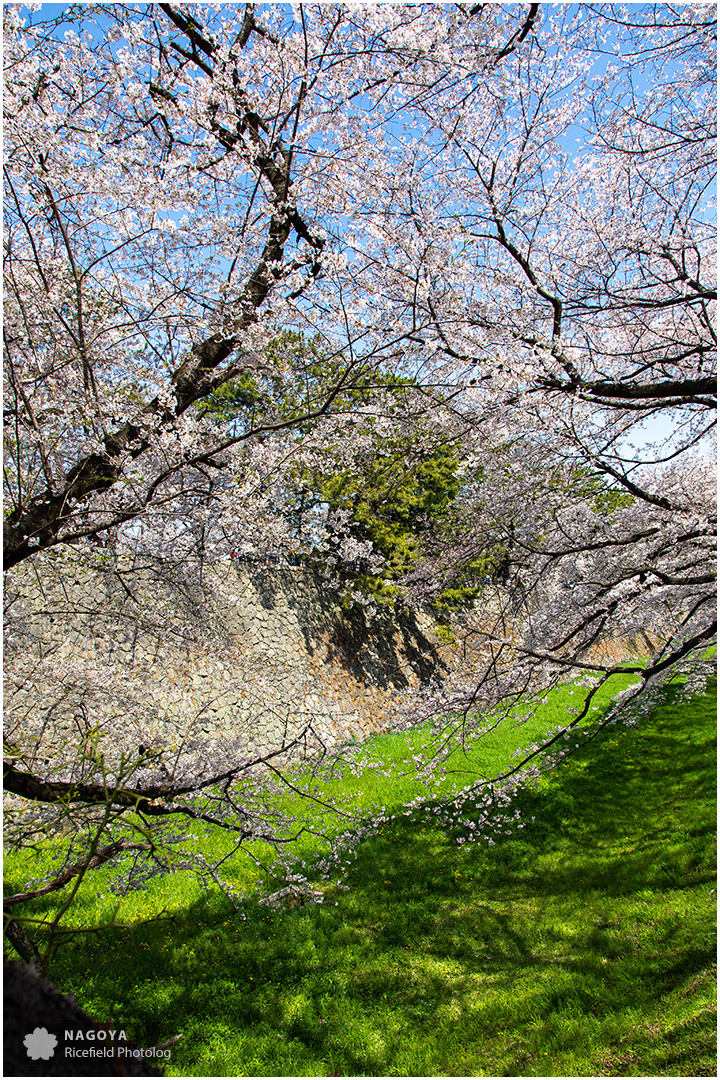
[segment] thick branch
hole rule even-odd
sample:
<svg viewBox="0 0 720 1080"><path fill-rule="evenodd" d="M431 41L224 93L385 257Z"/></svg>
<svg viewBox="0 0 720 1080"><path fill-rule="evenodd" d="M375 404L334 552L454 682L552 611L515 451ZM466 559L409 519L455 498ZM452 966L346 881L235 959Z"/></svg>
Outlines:
<svg viewBox="0 0 720 1080"><path fill-rule="evenodd" d="M265 755L226 770L205 780L200 780L183 785L163 784L132 788L108 788L107 785L44 780L34 775L17 769L11 761L4 761L4 789L30 801L54 804L81 803L125 808L149 816L165 816L181 813L195 819L210 820L217 824L223 824L186 805L172 805L172 800L183 795L196 794L222 784L227 786L240 774L253 766L265 765L296 747L304 744L306 737L315 733L309 724L290 741Z"/></svg>
<svg viewBox="0 0 720 1080"><path fill-rule="evenodd" d="M92 869L107 862L123 851L151 851L151 844L135 844L122 841L116 841L97 852L89 859L81 860L69 866L49 884L35 890L5 896L3 902L4 909L9 909L19 903L25 902L58 890L79 874L87 870Z"/></svg>
<svg viewBox="0 0 720 1080"><path fill-rule="evenodd" d="M272 268L281 262L286 244L292 230L319 255L324 246L324 238L314 235L295 207L286 206L290 182L288 156L279 148L280 164L264 149L260 135L262 122L243 99L244 115L238 129L248 128L258 149L254 164L271 185L275 210L270 217L265 245L257 265L246 281L237 302L240 313L233 334L227 337L217 333L193 346L191 356L171 375L176 404L170 410L156 398L145 407L135 423L128 423L104 437L104 451L85 455L67 472L59 492L53 493L49 490L29 507L18 506L4 521L4 561L7 568L58 542L62 527L79 502L91 494L107 491L118 481L128 460L137 459L149 446L153 434L169 426L191 406L237 374L234 369L216 374L218 369L237 347L241 333L250 326L279 278ZM206 56L211 57L216 47L200 33L199 23L164 3L162 8L168 16ZM224 148L231 150L241 141L241 134L229 132L211 119L211 127ZM312 276L317 278L322 268L316 257L309 268ZM150 93L164 97L169 95L151 83Z"/></svg>
<svg viewBox="0 0 720 1080"><path fill-rule="evenodd" d="M93 784L43 780L34 775L17 769L12 763L5 761L4 766L4 789L31 801L46 803L70 803L79 802L91 805L110 805L132 809L145 814L153 814L162 808L155 806L152 800L184 793L191 789L178 790L168 786L155 786L144 789L110 789L100 784Z"/></svg>
<svg viewBox="0 0 720 1080"><path fill-rule="evenodd" d="M5 917L4 933L19 955L29 966L39 974L42 970L42 958L37 947L18 920Z"/></svg>
<svg viewBox="0 0 720 1080"><path fill-rule="evenodd" d="M717 391L717 379L710 377L697 379L667 380L651 383L642 384L620 381L605 381L589 382L579 378L566 381L552 376L539 378L538 383L545 388L570 393L581 393L598 398L612 398L624 401L677 399L682 400L697 400L699 396L714 398Z"/></svg>

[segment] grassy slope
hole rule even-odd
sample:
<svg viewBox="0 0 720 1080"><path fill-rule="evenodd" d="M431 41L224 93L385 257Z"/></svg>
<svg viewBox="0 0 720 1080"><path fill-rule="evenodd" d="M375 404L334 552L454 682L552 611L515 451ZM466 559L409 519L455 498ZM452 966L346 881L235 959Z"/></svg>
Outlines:
<svg viewBox="0 0 720 1080"><path fill-rule="evenodd" d="M377 735L358 748L359 776L348 770L332 779L324 775L316 793L322 798L371 816L382 809L393 813L419 796L426 800L455 792L477 777L494 777L505 771L515 751L543 737L558 724L567 724L569 712L583 698L583 688L570 685L552 691L543 705L526 714L521 723L508 718L476 742L467 754L456 747L447 759L445 772L430 789L410 760L414 753L428 758L440 745L428 726L401 733ZM113 920L132 925L163 913L185 911L203 892L194 873L181 871L150 881L146 889L130 893L120 901L113 887L117 867L95 870L87 876L70 911L63 917L63 927L101 927ZM202 852L210 862L227 858L222 867L223 879L238 893L256 894L259 887L271 892L285 882L267 876L246 853L249 849L262 864L274 863L275 853L264 843L246 844L232 856L233 834L198 823L184 823L184 849ZM312 864L329 851L325 836L335 836L346 828L346 818L330 814L312 800L299 800L286 789L279 797L289 811L312 830L287 846L294 858ZM66 840L46 838L41 845L8 852L5 861L5 892L21 891L30 882L52 872L66 857ZM64 891L28 905L25 914L52 919L66 896ZM616 675L597 696L598 708L606 708L615 694L633 680Z"/></svg>
<svg viewBox="0 0 720 1080"><path fill-rule="evenodd" d="M379 836L364 843L348 880L351 889L330 894L324 907L272 912L248 902L240 913L218 898L198 898L171 921L106 932L101 939L77 940L58 954L54 975L63 989L73 988L87 1010L124 1026L144 1046L184 1032L168 1072L174 1075L673 1075L715 1075L712 1036L715 944L713 874L715 743L713 698L677 705L671 701L638 729L612 729L555 774L540 790L522 795L525 820L536 820L495 847L455 847L441 834L406 817L388 825Z"/></svg>

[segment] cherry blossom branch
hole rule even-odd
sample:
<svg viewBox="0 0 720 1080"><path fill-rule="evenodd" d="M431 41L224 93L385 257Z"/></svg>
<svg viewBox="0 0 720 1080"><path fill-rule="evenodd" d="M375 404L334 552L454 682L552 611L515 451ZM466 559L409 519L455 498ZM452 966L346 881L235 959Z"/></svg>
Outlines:
<svg viewBox="0 0 720 1080"><path fill-rule="evenodd" d="M3 900L3 909L9 909L19 903L23 903L58 890L65 886L73 878L80 874L104 864L111 860L120 853L131 851L152 851L152 844L141 844L118 840L100 849L88 859L83 859L68 867L52 881L46 885L37 889L5 896Z"/></svg>

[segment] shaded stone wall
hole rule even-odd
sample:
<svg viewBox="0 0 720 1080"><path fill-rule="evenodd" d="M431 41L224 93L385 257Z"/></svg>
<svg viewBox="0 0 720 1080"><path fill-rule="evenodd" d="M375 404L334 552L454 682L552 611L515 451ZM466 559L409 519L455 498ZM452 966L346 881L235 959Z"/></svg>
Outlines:
<svg viewBox="0 0 720 1080"><path fill-rule="evenodd" d="M6 591L9 625L6 684L6 729L19 745L36 736L39 715L48 717L37 752L50 742L50 729L67 741L77 739L78 715L102 728L106 718L120 715L128 746L191 748L193 740L222 740L261 755L296 737L311 723L315 733L329 743L365 736L388 727L403 696L419 689L473 678L473 636L463 641L463 618L453 620L461 645L450 646L430 608L401 613L384 610L372 617L359 606L344 607L340 595L307 566L262 567L223 561L187 577L158 564L133 565L110 558L106 569L74 571L71 563L53 575L53 563L12 573ZM590 657L602 663L644 651L644 642L611 640L596 644ZM490 622L508 596L491 586L466 619L476 627Z"/></svg>
<svg viewBox="0 0 720 1080"><path fill-rule="evenodd" d="M233 578L229 604L219 612L216 601L211 601L212 611L205 609L205 618L222 622L231 655L251 669L249 696L262 697L279 717L301 723L310 718L320 722L321 729L339 738L368 734L387 725L399 695L431 680L442 680L449 668L447 652L436 633L437 625L430 612L417 611L400 616L387 612L370 617L361 607L345 608L337 591L327 587L313 571L305 567L244 569L231 566L213 571ZM185 656L186 672L198 671L203 663L197 655ZM227 702L229 714L238 710L238 701Z"/></svg>
<svg viewBox="0 0 720 1080"><path fill-rule="evenodd" d="M180 717L200 725L204 736L224 736L264 751L277 745L278 733L290 737L309 721L330 741L364 736L387 726L400 696L420 686L443 681L451 670L453 650L437 634L438 624L429 610L369 615L360 607L344 608L340 595L307 566L255 567L223 562L204 569L202 578L186 580L163 573L161 567L118 566L115 561L104 571L36 577L30 569L15 575L7 591L12 618L9 657L16 648L37 659L37 674L14 686L10 677L9 706L16 716L61 695L61 685L51 685L61 671L66 683L96 663L130 675L136 692L158 715L158 738L167 721L182 735ZM57 706L54 722L60 723L64 706ZM128 725L133 723L133 709L128 709Z"/></svg>

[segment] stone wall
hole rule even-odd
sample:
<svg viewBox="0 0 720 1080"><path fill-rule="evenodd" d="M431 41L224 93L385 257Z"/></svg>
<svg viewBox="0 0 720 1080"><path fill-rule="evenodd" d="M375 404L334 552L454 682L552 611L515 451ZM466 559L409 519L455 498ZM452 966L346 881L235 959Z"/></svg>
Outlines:
<svg viewBox="0 0 720 1080"><path fill-rule="evenodd" d="M118 715L128 747L175 747L188 754L202 743L231 743L261 756L296 737L311 724L314 734L331 745L388 728L404 696L432 685L450 687L457 679L472 678L473 658L462 646L447 645L447 628L440 625L428 607L402 613L385 609L372 616L358 605L351 607L308 566L256 566L226 561L186 574L159 562L123 563L111 555L105 567L81 568L51 560L13 572L5 589L9 631L6 647L6 731L24 745L41 729L38 756L53 732L69 742L94 726L118 732ZM603 663L643 651L643 642L610 640L596 644L591 657ZM489 622L508 597L490 585L469 617L475 627ZM462 618L452 624L462 641Z"/></svg>
<svg viewBox="0 0 720 1080"><path fill-rule="evenodd" d="M98 667L126 674L146 707L157 711L157 736L168 722L178 731L179 718L199 724L205 737L222 736L264 751L277 745L279 733L289 738L311 720L316 731L332 742L368 735L387 726L402 695L420 686L444 681L453 665L453 649L443 643L431 611L368 613L357 605L350 607L307 566L253 567L224 561L204 570L201 579L164 574L161 567L118 566L116 561L101 570L35 576L29 569L14 577L8 589L11 617L10 673L14 654L35 658L37 674L19 682L9 675L9 711L30 714L35 703L61 698L74 677ZM78 690L54 710L55 722L77 706ZM102 685L93 689L95 709L102 694ZM128 725L133 726L135 710L128 704Z"/></svg>

